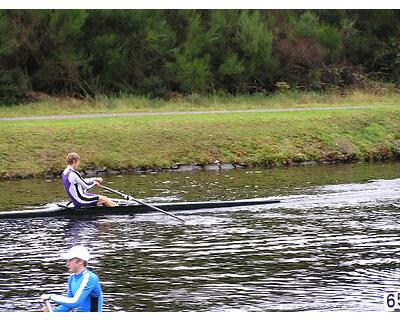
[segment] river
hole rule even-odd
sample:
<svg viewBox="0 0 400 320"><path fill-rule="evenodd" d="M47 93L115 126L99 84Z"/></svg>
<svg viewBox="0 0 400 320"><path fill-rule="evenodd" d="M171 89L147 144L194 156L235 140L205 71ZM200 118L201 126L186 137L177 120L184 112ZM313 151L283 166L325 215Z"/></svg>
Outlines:
<svg viewBox="0 0 400 320"><path fill-rule="evenodd" d="M398 265L400 242L400 194L399 163L361 164L294 167L290 168L229 170L217 172L172 172L138 175L104 176L107 185L151 202L164 201L197 201L272 197L281 199L281 203L250 207L209 210L175 213L189 222L184 224L158 213L150 214L85 218L47 218L0 220L0 311L24 311L37 310L41 307L38 297L44 293L64 293L68 274L64 262L58 255L77 243L89 247L94 257L88 267L98 274L103 288L105 311L305 311L384 311L383 296L385 292L399 288L400 270ZM23 209L66 199L59 180L30 179L17 181L0 181L0 211Z"/></svg>

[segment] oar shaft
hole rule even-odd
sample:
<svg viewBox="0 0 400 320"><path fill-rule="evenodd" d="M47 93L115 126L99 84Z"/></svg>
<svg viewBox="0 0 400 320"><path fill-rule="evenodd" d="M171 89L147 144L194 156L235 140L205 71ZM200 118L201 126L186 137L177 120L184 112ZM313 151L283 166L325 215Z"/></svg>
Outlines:
<svg viewBox="0 0 400 320"><path fill-rule="evenodd" d="M117 190L104 186L100 185L100 187L111 192L113 192L123 197L127 200L132 200L138 203L151 208L154 210L158 211L170 216L183 222L185 222L186 221L164 210L144 202L140 200L136 199L129 195L127 195Z"/></svg>
<svg viewBox="0 0 400 320"><path fill-rule="evenodd" d="M101 188L109 191L119 195L126 199L127 200L129 200L129 198L133 198L123 193L105 186L101 185L100 186Z"/></svg>
<svg viewBox="0 0 400 320"><path fill-rule="evenodd" d="M48 312L53 312L52 306L51 305L49 301L50 300L44 300L44 302L48 310Z"/></svg>
<svg viewBox="0 0 400 320"><path fill-rule="evenodd" d="M141 204L149 207L153 209L161 212L175 218L181 220L179 221L185 222L184 220L164 210L154 206L147 203L145 203L139 200L135 199L131 199Z"/></svg>

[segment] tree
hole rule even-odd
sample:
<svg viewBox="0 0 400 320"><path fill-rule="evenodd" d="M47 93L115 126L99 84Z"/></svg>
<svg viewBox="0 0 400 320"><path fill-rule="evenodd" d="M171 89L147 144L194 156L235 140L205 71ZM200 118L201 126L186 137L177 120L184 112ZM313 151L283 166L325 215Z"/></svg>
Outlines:
<svg viewBox="0 0 400 320"><path fill-rule="evenodd" d="M14 103L26 97L31 90L53 94L97 96L102 95L138 94L152 96L166 96L169 91L178 91L184 94L223 91L235 94L274 90L276 82L285 82L294 88L321 90L326 88L351 86L368 77L381 81L400 82L400 11L396 10L0 10L0 103Z"/></svg>
<svg viewBox="0 0 400 320"><path fill-rule="evenodd" d="M169 64L170 73L173 77L177 88L184 93L188 93L205 92L209 90L212 80L212 75L210 69L210 56L208 53L208 48L213 45L217 38L214 34L206 32L201 13L194 10L184 10L179 13L179 17L185 21L186 29L184 33L183 39L176 49L176 60Z"/></svg>

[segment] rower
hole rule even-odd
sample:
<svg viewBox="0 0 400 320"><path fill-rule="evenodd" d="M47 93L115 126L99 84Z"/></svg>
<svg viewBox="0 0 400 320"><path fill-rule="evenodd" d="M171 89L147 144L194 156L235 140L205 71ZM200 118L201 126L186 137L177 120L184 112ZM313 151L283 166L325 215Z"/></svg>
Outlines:
<svg viewBox="0 0 400 320"><path fill-rule="evenodd" d="M98 276L86 268L88 262L90 258L90 253L84 246L79 245L71 248L68 252L61 255L61 257L67 260L67 266L69 271L73 273L68 277L68 288L66 296L54 294L45 294L40 297L44 301L51 301L59 305L58 307L51 310L54 312L66 312L70 311L87 312L102 312L103 303L102 290L100 285ZM44 307L42 311L50 311L48 307Z"/></svg>
<svg viewBox="0 0 400 320"><path fill-rule="evenodd" d="M68 166L62 173L62 178L65 190L75 207L86 207L90 206L103 205L109 207L114 207L118 205L115 202L105 196L88 193L85 190L92 188L96 185L100 185L103 181L103 179L98 177L95 178L83 179L79 172L77 170L80 164L80 156L76 153L69 153L66 158Z"/></svg>

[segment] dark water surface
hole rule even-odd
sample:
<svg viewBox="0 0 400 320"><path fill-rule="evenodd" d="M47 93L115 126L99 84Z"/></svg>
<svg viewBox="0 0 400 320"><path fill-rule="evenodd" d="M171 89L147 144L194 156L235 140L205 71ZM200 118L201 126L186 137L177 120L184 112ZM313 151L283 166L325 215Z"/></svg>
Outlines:
<svg viewBox="0 0 400 320"><path fill-rule="evenodd" d="M263 170L254 169L213 172L167 173L104 177L108 185L149 201L221 200L266 197L279 197L282 202L278 204L248 207L176 213L189 222L185 225L160 214L145 214L133 216L112 216L89 219L49 218L0 220L0 311L36 310L40 307L38 297L45 292L64 293L67 274L64 261L59 259L59 253L76 244L83 244L89 247L95 257L89 265L100 277L104 292L105 310L118 311L223 311L227 310L272 311L324 310L329 311L384 311L383 294L387 291L400 289L399 249L400 245L400 163L386 164L366 164ZM20 181L0 182L0 211L22 209L65 199L60 181L32 179Z"/></svg>

